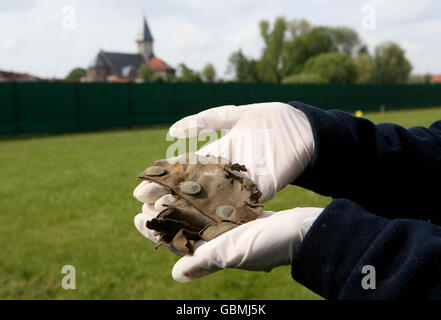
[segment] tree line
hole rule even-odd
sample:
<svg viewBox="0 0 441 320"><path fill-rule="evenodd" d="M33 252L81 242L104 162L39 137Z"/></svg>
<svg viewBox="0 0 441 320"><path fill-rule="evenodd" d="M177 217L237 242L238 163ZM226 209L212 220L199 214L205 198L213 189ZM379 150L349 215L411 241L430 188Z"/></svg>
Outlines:
<svg viewBox="0 0 441 320"><path fill-rule="evenodd" d="M268 20L261 21L259 27L264 46L258 59L245 55L241 48L231 54L228 59L227 73L232 78L227 82L252 83L313 83L324 84L328 83L345 84L396 84L405 83L412 79L416 82L424 77L409 77L413 66L406 57L405 52L399 45L393 42L384 42L375 47L372 54L354 29L347 27L314 26L304 19L287 20L282 17L277 17L272 26ZM224 81L217 78L216 70L212 63L208 63L201 71L196 71L181 63L177 69L176 75L165 78L156 76L147 64L138 70L138 78L148 82L207 82Z"/></svg>
<svg viewBox="0 0 441 320"><path fill-rule="evenodd" d="M363 43L355 30L347 27L313 26L305 19L287 21L282 17L278 17L271 28L269 22L265 20L260 23L260 34L265 43L260 58L256 59L245 56L240 49L229 57L229 71L238 82L285 83L327 83L348 84L352 83L367 84L406 83L412 68L411 64L405 56L405 52L398 44L391 42L386 42L375 47L374 54L370 54L367 46Z"/></svg>

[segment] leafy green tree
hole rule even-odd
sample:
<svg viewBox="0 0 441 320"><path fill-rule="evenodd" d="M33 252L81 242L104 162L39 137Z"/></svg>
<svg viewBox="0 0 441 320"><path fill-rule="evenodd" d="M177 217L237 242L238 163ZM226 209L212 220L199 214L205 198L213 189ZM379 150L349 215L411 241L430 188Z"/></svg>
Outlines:
<svg viewBox="0 0 441 320"><path fill-rule="evenodd" d="M300 36L304 36L306 34L310 31L312 27L310 23L307 20L303 19L293 19L287 22L288 39L288 41L292 41L296 38Z"/></svg>
<svg viewBox="0 0 441 320"><path fill-rule="evenodd" d="M284 77L301 72L306 62L311 58L320 54L332 52L341 52L349 54L353 53L360 45L360 41L357 33L352 29L344 27L338 27L334 28L328 27L313 27L310 31L303 35L297 37L293 40L286 43L284 52L282 74Z"/></svg>
<svg viewBox="0 0 441 320"><path fill-rule="evenodd" d="M154 75L152 81L152 82L161 83L165 82L164 77L160 75Z"/></svg>
<svg viewBox="0 0 441 320"><path fill-rule="evenodd" d="M208 63L203 69L201 75L204 82L214 82L216 77L216 71L214 66L210 63Z"/></svg>
<svg viewBox="0 0 441 320"><path fill-rule="evenodd" d="M248 59L242 52L243 51L239 50L230 55L229 59L229 63L227 69L227 73L233 73L237 82L244 83L252 83L259 82L258 74L257 69L257 61L252 59Z"/></svg>
<svg viewBox="0 0 441 320"><path fill-rule="evenodd" d="M407 78L407 83L410 84L423 84L428 83L425 80L425 79L424 75L416 74L412 74L414 75L409 75L408 80Z"/></svg>
<svg viewBox="0 0 441 320"><path fill-rule="evenodd" d="M427 84L432 83L433 76L429 73L427 73L422 76L422 77L424 81L424 84L425 82Z"/></svg>
<svg viewBox="0 0 441 320"><path fill-rule="evenodd" d="M321 76L316 74L300 73L298 74L292 75L285 78L282 81L283 84L320 84L329 83L326 79Z"/></svg>
<svg viewBox="0 0 441 320"><path fill-rule="evenodd" d="M332 52L318 55L311 58L306 62L302 73L311 74L316 74L322 77L330 83L347 84L356 82L357 76L357 71L356 66L352 58L349 54L345 53Z"/></svg>
<svg viewBox="0 0 441 320"><path fill-rule="evenodd" d="M146 82L151 82L154 78L154 72L151 67L147 65L144 65L139 68L137 73L139 78Z"/></svg>
<svg viewBox="0 0 441 320"><path fill-rule="evenodd" d="M257 64L258 76L262 82L279 83L281 79L281 69L284 46L284 42L286 27L286 22L284 18L278 17L274 24L273 30L269 32L269 23L265 20L261 21L260 26L260 32L265 44L262 56Z"/></svg>
<svg viewBox="0 0 441 320"><path fill-rule="evenodd" d="M333 45L332 38L328 28L322 27L315 27L305 35L296 38L292 41L285 44L285 53L284 51L282 74L286 76L301 72L307 60L316 55L323 53L337 51Z"/></svg>
<svg viewBox="0 0 441 320"><path fill-rule="evenodd" d="M179 76L175 78L177 82L202 82L202 80L198 72L195 71L189 68L183 63L181 63L178 67L178 72Z"/></svg>
<svg viewBox="0 0 441 320"><path fill-rule="evenodd" d="M170 82L168 83L176 82L176 76L173 74L167 74L166 79L165 77L165 82Z"/></svg>
<svg viewBox="0 0 441 320"><path fill-rule="evenodd" d="M375 82L381 84L397 84L406 82L412 69L410 62L406 59L404 50L397 44L392 42L389 42L378 45L375 49Z"/></svg>
<svg viewBox="0 0 441 320"><path fill-rule="evenodd" d="M84 68L77 67L77 68L72 69L67 76L65 80L70 81L78 81L84 76L88 73L87 72Z"/></svg>
<svg viewBox="0 0 441 320"><path fill-rule="evenodd" d="M357 70L357 74L358 76L356 82L356 83L361 84L370 84L375 83L375 64L373 59L370 54L366 52L367 53L360 54L358 57L354 58L354 62L356 66Z"/></svg>
<svg viewBox="0 0 441 320"><path fill-rule="evenodd" d="M338 52L346 53L351 55L356 53L356 51L362 47L360 41L360 39L357 33L354 29L346 27L335 27L329 29L333 40L333 44Z"/></svg>

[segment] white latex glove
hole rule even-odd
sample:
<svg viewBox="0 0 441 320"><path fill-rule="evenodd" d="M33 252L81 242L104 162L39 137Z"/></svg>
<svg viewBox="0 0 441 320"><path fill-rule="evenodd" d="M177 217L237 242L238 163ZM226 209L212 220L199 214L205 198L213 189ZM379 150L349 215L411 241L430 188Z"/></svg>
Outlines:
<svg viewBox="0 0 441 320"><path fill-rule="evenodd" d="M207 129L216 130L228 129L229 131L225 136L200 149L196 153L203 156L210 155L224 158L233 163L244 164L248 171L244 173L234 171L234 173L248 177L257 185L262 194L259 201L264 202L270 199L280 190L300 175L311 160L314 150L314 144L312 130L306 116L299 110L287 104L276 102L238 106L225 106L209 109L195 115L184 118L173 125L169 132L172 137L185 138L193 137ZM173 202L173 198L166 189L157 184L144 181L136 187L133 194L140 201L144 203L141 214L136 215L134 222L137 228L143 235L156 243L159 239L152 231L146 228L146 222L154 218L161 211L162 205ZM282 220L276 219L280 213L274 216L272 212L266 212L259 219L236 228L211 241L207 245L218 239L224 239L229 242L227 235L231 234L233 238L239 236L237 229L246 231L249 236L254 232L253 226L260 228L266 225L268 235L272 234L276 242L269 243L279 243L279 237L271 232L273 226L268 224ZM269 263L268 266L261 265L261 270L269 270L286 260L275 259L272 263L266 258L258 255L257 249L269 250L262 247L254 247L254 259L262 258L262 263ZM187 272L183 268L175 267L174 274L181 272L182 276L178 275L174 278L180 281L185 281L184 276ZM230 260L225 263L224 267L239 267L247 270L248 263L233 266ZM203 246L204 242L199 240L195 247ZM232 255L236 254L240 256L241 251L232 251ZM290 244L300 242L302 238L298 238ZM248 248L246 242L242 240L243 248ZM214 265L218 267L210 273L220 269L216 261ZM284 243L280 245L286 247L288 242L287 238ZM295 220L290 216L286 216L287 220ZM200 257L204 257L209 260L207 255L201 254ZM292 209L282 213L294 211L299 209ZM268 249L277 250L277 247ZM280 252L286 252L282 248Z"/></svg>
<svg viewBox="0 0 441 320"><path fill-rule="evenodd" d="M293 256L310 227L324 208L295 208L276 213L265 211L262 216L255 220L239 226L208 242L200 241L196 243L193 255L187 255L181 258L174 266L172 273L173 278L179 282L185 282L228 268L235 268L253 271L270 271L277 266L288 265L292 263ZM145 223L149 218L146 212L135 217L135 224L139 231L157 243L157 238L153 237L151 230L147 229Z"/></svg>
<svg viewBox="0 0 441 320"><path fill-rule="evenodd" d="M296 179L304 170L311 160L314 152L314 142L312 130L308 120L303 112L288 104L276 102L235 106L223 106L210 109L201 112L184 118L172 125L169 131L170 136L178 138L191 138L206 130L218 131L224 129L230 130L226 135L195 152L201 156L211 155L224 158L234 163L244 164L249 171L239 174L250 178L258 187L262 194L259 200L262 203L272 198L277 192Z"/></svg>

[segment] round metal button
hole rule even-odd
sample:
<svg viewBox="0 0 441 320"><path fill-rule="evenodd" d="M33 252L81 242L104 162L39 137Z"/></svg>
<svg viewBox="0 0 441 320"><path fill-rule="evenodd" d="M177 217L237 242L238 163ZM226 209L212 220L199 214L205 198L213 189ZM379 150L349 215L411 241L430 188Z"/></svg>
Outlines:
<svg viewBox="0 0 441 320"><path fill-rule="evenodd" d="M216 208L216 215L220 218L225 220L229 218L232 214L234 211L234 207L233 207L230 205L221 205Z"/></svg>
<svg viewBox="0 0 441 320"><path fill-rule="evenodd" d="M179 184L179 187L182 192L190 195L194 195L200 192L201 190L201 186L197 183L193 181L186 181Z"/></svg>
<svg viewBox="0 0 441 320"><path fill-rule="evenodd" d="M148 168L143 172L147 175L152 176L159 176L164 174L166 170L163 167L159 166L152 166Z"/></svg>

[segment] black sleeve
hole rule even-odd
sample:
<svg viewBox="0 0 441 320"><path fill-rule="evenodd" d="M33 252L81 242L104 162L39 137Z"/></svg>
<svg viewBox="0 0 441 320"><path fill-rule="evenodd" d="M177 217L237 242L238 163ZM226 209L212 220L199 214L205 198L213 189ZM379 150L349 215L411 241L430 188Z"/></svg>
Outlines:
<svg viewBox="0 0 441 320"><path fill-rule="evenodd" d="M318 294L328 299L397 299L418 298L441 299L441 228L425 221L406 219L389 220L369 213L354 203L348 200L336 199L319 216L306 235L295 255L292 264L292 276L296 280ZM372 266L375 270L373 274L372 269L362 271L364 266ZM362 281L366 276L363 287Z"/></svg>
<svg viewBox="0 0 441 320"><path fill-rule="evenodd" d="M406 129L398 125L385 123L377 125L366 119L353 116L345 112L334 110L325 111L299 102L290 102L290 104L304 112L309 120L313 130L315 151L312 161L301 176L292 183L334 198L344 198L354 201L370 212L389 218L415 218L428 220L441 225L441 210L438 209L441 193L441 121L434 122L430 128L418 127Z"/></svg>

